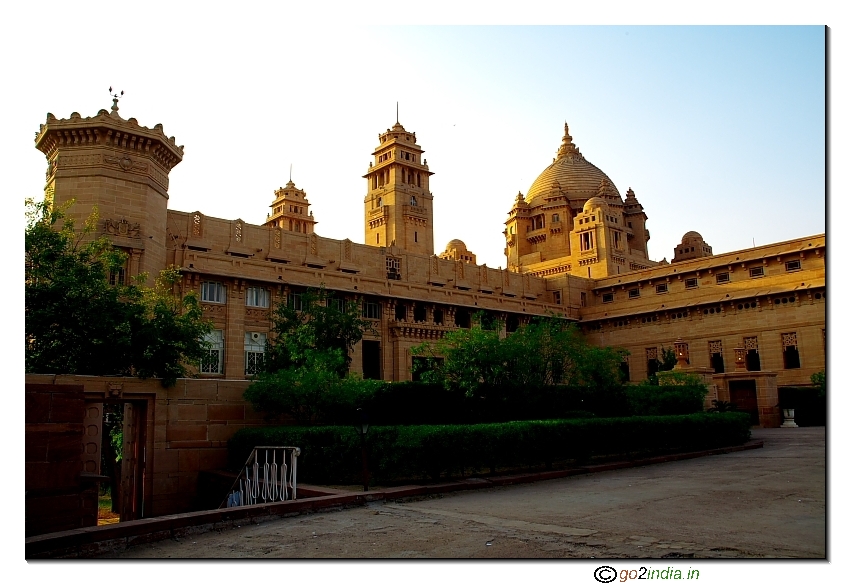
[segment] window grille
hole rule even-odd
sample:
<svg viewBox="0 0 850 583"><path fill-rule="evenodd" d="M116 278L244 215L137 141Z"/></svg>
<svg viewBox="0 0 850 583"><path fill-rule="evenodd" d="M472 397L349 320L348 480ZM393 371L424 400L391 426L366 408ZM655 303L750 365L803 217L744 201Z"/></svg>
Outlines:
<svg viewBox="0 0 850 583"><path fill-rule="evenodd" d="M244 345L245 353L245 375L255 375L261 370L263 361L266 341L266 334L258 332L246 332Z"/></svg>
<svg viewBox="0 0 850 583"><path fill-rule="evenodd" d="M697 278L687 278L689 279L685 279L685 289L690 289L697 288L698 286L698 282Z"/></svg>
<svg viewBox="0 0 850 583"><path fill-rule="evenodd" d="M788 271L796 271L801 269L801 264L800 260L793 260L785 263L785 270Z"/></svg>
<svg viewBox="0 0 850 583"><path fill-rule="evenodd" d="M209 354L202 359L200 366L200 373L222 374L223 370L223 355L224 351L223 330L215 330L205 335L204 340L210 344Z"/></svg>
<svg viewBox="0 0 850 583"><path fill-rule="evenodd" d="M730 281L730 277L728 272L722 272L717 274L716 275L716 283L720 284L722 283L726 283Z"/></svg>

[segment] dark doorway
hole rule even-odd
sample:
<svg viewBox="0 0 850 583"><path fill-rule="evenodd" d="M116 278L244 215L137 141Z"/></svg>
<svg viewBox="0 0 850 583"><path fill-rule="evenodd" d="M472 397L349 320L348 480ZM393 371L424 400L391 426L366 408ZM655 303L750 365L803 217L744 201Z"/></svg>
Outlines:
<svg viewBox="0 0 850 583"><path fill-rule="evenodd" d="M380 341L370 340L362 340L362 367L364 379L372 379L381 380Z"/></svg>
<svg viewBox="0 0 850 583"><path fill-rule="evenodd" d="M756 380L738 380L736 381L730 381L729 385L731 402L736 405L738 411L750 414L752 425L759 425L759 420L756 387Z"/></svg>

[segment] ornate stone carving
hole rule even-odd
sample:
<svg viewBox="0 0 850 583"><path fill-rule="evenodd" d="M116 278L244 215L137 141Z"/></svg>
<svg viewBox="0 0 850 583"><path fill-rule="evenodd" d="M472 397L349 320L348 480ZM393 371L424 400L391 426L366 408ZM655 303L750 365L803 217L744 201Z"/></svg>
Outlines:
<svg viewBox="0 0 850 583"><path fill-rule="evenodd" d="M274 228L274 248L277 249L281 249L282 239L282 235L281 230L280 228L276 228L275 230Z"/></svg>
<svg viewBox="0 0 850 583"><path fill-rule="evenodd" d="M744 337L744 348L748 350L758 350L758 346L757 337Z"/></svg>
<svg viewBox="0 0 850 583"><path fill-rule="evenodd" d="M104 163L118 165L123 171L136 170L143 172L148 171L148 164L146 163L132 160L129 156L118 157L114 156L104 155L103 158Z"/></svg>
<svg viewBox="0 0 850 583"><path fill-rule="evenodd" d="M343 256L345 260L352 260L352 242L348 239L344 239L344 251Z"/></svg>
<svg viewBox="0 0 850 583"><path fill-rule="evenodd" d="M310 236L310 254L316 256L318 253L317 246L318 248L318 236L313 232Z"/></svg>
<svg viewBox="0 0 850 583"><path fill-rule="evenodd" d="M129 238L140 238L140 227L139 223L129 223L125 218L118 221L111 219L105 219L105 228L106 232L112 235L128 237Z"/></svg>
<svg viewBox="0 0 850 583"><path fill-rule="evenodd" d="M722 354L722 341L718 340L719 341L709 341L709 354Z"/></svg>
<svg viewBox="0 0 850 583"><path fill-rule="evenodd" d="M243 226L242 222L237 220L235 224L235 238L236 242L241 243L243 236Z"/></svg>
<svg viewBox="0 0 850 583"><path fill-rule="evenodd" d="M647 360L657 360L658 356L657 348L647 348L646 351L646 356Z"/></svg>
<svg viewBox="0 0 850 583"><path fill-rule="evenodd" d="M797 347L797 339L796 332L792 332L790 333L784 333L780 336L782 336L782 344L783 348L791 346Z"/></svg>
<svg viewBox="0 0 850 583"><path fill-rule="evenodd" d="M200 237L202 233L202 215L197 212L192 214L192 237Z"/></svg>

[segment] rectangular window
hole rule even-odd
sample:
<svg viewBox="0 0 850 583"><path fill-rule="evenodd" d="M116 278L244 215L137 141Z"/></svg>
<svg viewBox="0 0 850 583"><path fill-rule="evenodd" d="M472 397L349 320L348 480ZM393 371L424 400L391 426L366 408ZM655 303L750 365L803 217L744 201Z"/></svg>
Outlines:
<svg viewBox="0 0 850 583"><path fill-rule="evenodd" d="M605 303L610 303L614 301L614 294L612 293L606 293L602 294L602 302Z"/></svg>
<svg viewBox="0 0 850 583"><path fill-rule="evenodd" d="M201 282L201 301L213 303L225 303L226 298L224 285L218 282Z"/></svg>
<svg viewBox="0 0 850 583"><path fill-rule="evenodd" d="M693 289L698 287L698 282L697 278L688 278L686 279L685 280L685 289Z"/></svg>
<svg viewBox="0 0 850 583"><path fill-rule="evenodd" d="M751 268L749 271L749 275L751 278L760 277L764 276L764 268L760 266L759 267Z"/></svg>
<svg viewBox="0 0 850 583"><path fill-rule="evenodd" d="M553 292L553 299L555 304L560 305L561 303L561 292L557 291Z"/></svg>
<svg viewBox="0 0 850 583"><path fill-rule="evenodd" d="M581 307L586 307L587 305L587 294L584 292L580 292L580 303Z"/></svg>
<svg viewBox="0 0 850 583"><path fill-rule="evenodd" d="M725 283L729 282L730 278L728 272L722 272L716 274L716 283L719 284Z"/></svg>
<svg viewBox="0 0 850 583"><path fill-rule="evenodd" d="M407 307L403 304L397 304L395 307L395 321L405 321L407 317Z"/></svg>
<svg viewBox="0 0 850 583"><path fill-rule="evenodd" d="M362 314L364 318L371 319L380 319L380 304L376 302L367 302L369 301L363 303L363 307Z"/></svg>
<svg viewBox="0 0 850 583"><path fill-rule="evenodd" d="M656 285L656 292L657 294L666 293L668 292L668 284L666 283L662 283L664 284L660 284Z"/></svg>
<svg viewBox="0 0 850 583"><path fill-rule="evenodd" d="M591 232L580 233L580 250L584 251L593 250L593 233Z"/></svg>
<svg viewBox="0 0 850 583"><path fill-rule="evenodd" d="M298 293L290 293L287 300L289 307L297 311L303 311L303 299L302 294Z"/></svg>
<svg viewBox="0 0 850 583"><path fill-rule="evenodd" d="M639 298L640 296L640 289L638 288L635 288L628 290L628 296L630 299Z"/></svg>
<svg viewBox="0 0 850 583"><path fill-rule="evenodd" d="M267 289L258 287L248 287L246 294L246 306L252 307L269 308L269 292Z"/></svg>
<svg viewBox="0 0 850 583"><path fill-rule="evenodd" d="M266 334L257 332L246 332L244 345L245 355L245 376L256 375L262 369L266 340Z"/></svg>
<svg viewBox="0 0 850 583"><path fill-rule="evenodd" d="M122 267L115 270L110 270L109 277L109 284L113 286L118 285L125 285L125 269Z"/></svg>
<svg viewBox="0 0 850 583"><path fill-rule="evenodd" d="M801 269L801 264L800 260L794 260L786 262L785 263L785 270L788 271L796 271Z"/></svg>
<svg viewBox="0 0 850 583"><path fill-rule="evenodd" d="M622 249L621 238L621 233L618 231L613 231L613 248L617 250L621 250Z"/></svg>
<svg viewBox="0 0 850 583"><path fill-rule="evenodd" d="M399 280L401 279L400 270L400 258L388 257L386 259L386 270L388 279Z"/></svg>
<svg viewBox="0 0 850 583"><path fill-rule="evenodd" d="M223 374L223 355L224 351L223 330L215 330L205 335L204 340L210 344L209 354L204 357L200 364L200 373Z"/></svg>
<svg viewBox="0 0 850 583"><path fill-rule="evenodd" d="M344 298L329 297L327 300L328 307L333 307L338 311L342 313L346 313L346 302Z"/></svg>

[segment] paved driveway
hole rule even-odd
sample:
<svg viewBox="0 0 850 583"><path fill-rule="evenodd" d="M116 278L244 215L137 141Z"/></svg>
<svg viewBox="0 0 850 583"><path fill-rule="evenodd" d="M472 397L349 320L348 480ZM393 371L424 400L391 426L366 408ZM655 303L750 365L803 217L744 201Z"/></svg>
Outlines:
<svg viewBox="0 0 850 583"><path fill-rule="evenodd" d="M362 507L287 518L220 532L210 532L192 537L140 546L108 556L132 558L342 557L534 558L825 557L825 428L753 430L753 438L765 440L765 448L670 463L401 502L375 503Z"/></svg>

